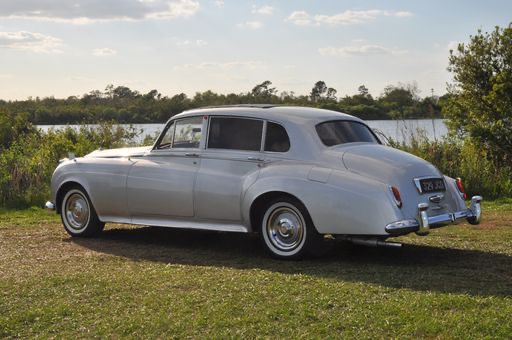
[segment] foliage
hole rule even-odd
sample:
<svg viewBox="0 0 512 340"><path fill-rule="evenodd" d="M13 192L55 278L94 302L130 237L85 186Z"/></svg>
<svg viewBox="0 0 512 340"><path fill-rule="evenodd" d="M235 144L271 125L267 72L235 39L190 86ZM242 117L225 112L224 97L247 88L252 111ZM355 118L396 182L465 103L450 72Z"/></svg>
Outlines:
<svg viewBox="0 0 512 340"><path fill-rule="evenodd" d="M411 135L409 144L401 144L391 140L390 145L416 155L432 163L444 174L454 178L461 177L469 196L476 194L483 195L486 199L504 197L512 197L512 167L504 166L497 166L490 159L487 150L479 147L473 140L468 138L464 140L453 137L433 141L428 139L420 133L416 132Z"/></svg>
<svg viewBox="0 0 512 340"><path fill-rule="evenodd" d="M449 65L448 70L453 73L453 82L449 87L450 97L443 109L443 113L448 119L448 125L451 131L460 136L469 136L473 141L486 150L486 156L491 159L498 165L512 166L512 26L505 28L496 27L494 31L490 33L480 31L474 36L470 36L470 42L466 44L459 44L456 50L450 52Z"/></svg>
<svg viewBox="0 0 512 340"><path fill-rule="evenodd" d="M51 176L59 160L67 155L67 152L72 152L78 155L84 155L98 148L112 148L130 145L140 133L133 128L125 128L106 122L98 125L82 126L77 130L70 128L57 131L50 130L46 134L36 129L27 121L21 119L22 115L18 115L15 119L5 114L0 114L0 138L3 142L0 146L0 206L13 207L20 207L34 205L42 205L49 196L49 187Z"/></svg>
<svg viewBox="0 0 512 340"><path fill-rule="evenodd" d="M332 87L328 87L323 80L315 83L309 95L297 95L293 92L284 91L280 92L273 86L271 81L267 80L252 88L251 92L241 93L220 94L210 91L198 92L190 99L184 92L171 97L163 96L158 90L152 90L145 94L127 87L108 85L104 91L94 90L80 97L71 96L66 99L46 98L39 98L16 101L0 101L0 111L8 112L13 116L26 115L26 119L34 124L88 124L103 121L114 121L118 123L139 123L164 122L174 115L188 109L207 106L260 103L286 105L319 107L352 114L364 119L378 119L432 117L440 116L439 98L432 96L420 99L416 84L406 85L388 86L379 98L373 98L363 84L358 89L358 93L352 96L339 96L338 91Z"/></svg>

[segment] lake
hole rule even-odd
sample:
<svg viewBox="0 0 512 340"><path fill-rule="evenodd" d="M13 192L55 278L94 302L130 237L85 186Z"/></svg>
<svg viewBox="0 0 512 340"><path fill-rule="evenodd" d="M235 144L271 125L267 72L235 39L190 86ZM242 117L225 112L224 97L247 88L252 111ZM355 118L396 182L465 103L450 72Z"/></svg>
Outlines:
<svg viewBox="0 0 512 340"><path fill-rule="evenodd" d="M433 140L441 138L446 135L448 131L443 119L411 119L409 120L369 120L365 122L372 128L381 132L387 137L400 142L406 142L410 141L412 135L422 134L429 139ZM162 130L165 124L131 124L138 130L142 130L143 131L139 138L141 142L146 135L154 135ZM44 131L54 128L56 130L65 128L67 125L38 125L38 127ZM78 128L78 125L68 125L73 128ZM128 124L120 124L126 127L131 126Z"/></svg>

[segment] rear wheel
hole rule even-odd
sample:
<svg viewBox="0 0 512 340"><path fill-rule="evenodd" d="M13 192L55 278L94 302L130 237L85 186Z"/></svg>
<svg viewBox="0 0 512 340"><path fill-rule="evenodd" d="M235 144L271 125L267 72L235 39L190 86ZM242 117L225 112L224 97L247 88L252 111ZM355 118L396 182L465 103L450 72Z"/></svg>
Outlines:
<svg viewBox="0 0 512 340"><path fill-rule="evenodd" d="M100 221L88 196L83 188L76 186L70 188L65 194L61 204L61 219L65 229L71 236L85 237L94 236L101 232L103 229L105 224Z"/></svg>
<svg viewBox="0 0 512 340"><path fill-rule="evenodd" d="M273 257L281 259L301 259L305 254L310 253L322 238L317 232L307 211L303 204L296 199L289 197L282 197L271 201L264 208L260 224L260 230L261 238L266 248Z"/></svg>

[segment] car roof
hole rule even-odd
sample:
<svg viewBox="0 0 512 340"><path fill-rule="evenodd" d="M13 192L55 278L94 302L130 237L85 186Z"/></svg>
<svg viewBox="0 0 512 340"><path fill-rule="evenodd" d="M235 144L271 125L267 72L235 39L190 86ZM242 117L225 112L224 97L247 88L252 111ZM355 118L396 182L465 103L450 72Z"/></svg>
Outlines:
<svg viewBox="0 0 512 340"><path fill-rule="evenodd" d="M267 104L244 104L242 105L233 105L205 107L186 111L172 117L171 120L192 116L205 115L234 116L265 119L273 121L285 123L287 122L300 124L309 123L315 124L326 121L333 120L351 120L365 123L361 119L347 114L329 110L308 107L292 106L282 106Z"/></svg>

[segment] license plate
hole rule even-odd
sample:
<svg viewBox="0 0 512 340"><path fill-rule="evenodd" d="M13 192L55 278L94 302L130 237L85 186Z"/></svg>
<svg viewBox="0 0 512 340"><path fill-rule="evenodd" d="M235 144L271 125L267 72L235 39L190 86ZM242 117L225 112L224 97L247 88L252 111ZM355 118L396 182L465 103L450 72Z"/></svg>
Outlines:
<svg viewBox="0 0 512 340"><path fill-rule="evenodd" d="M433 192L444 191L446 190L444 180L440 178L429 178L427 179L421 179L418 181L419 187L421 193L428 193Z"/></svg>

